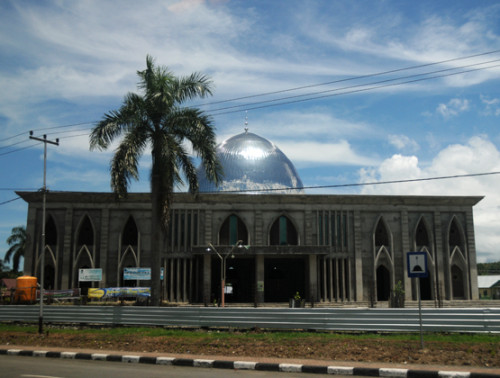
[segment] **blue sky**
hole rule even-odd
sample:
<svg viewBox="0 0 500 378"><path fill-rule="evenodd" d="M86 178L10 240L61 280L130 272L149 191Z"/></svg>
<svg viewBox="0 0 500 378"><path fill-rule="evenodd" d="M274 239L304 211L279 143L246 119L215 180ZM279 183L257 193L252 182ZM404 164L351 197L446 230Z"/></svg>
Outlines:
<svg viewBox="0 0 500 378"><path fill-rule="evenodd" d="M219 142L243 131L246 116L250 130L272 141L294 162L305 186L339 185L377 181L399 180L500 171L500 51L500 3L493 1L305 1L301 0L261 1L172 0L168 1L3 1L0 5L0 203L0 259L8 248L5 242L13 226L26 224L27 205L21 200L4 203L16 198L15 189L37 190L42 186L43 146L28 140L29 130L52 139L60 138L60 146L48 146L47 187L52 190L109 191L109 161L113 151L89 152L88 132L104 113L119 107L126 92L137 92L137 70L144 70L147 53L180 76L197 71L212 76L215 96L196 103L213 116ZM474 209L478 261L500 261L500 193L500 174L457 179L374 186L314 189L307 192L412 195L480 195L486 197ZM141 180L131 186L132 191L148 191L149 155L142 160ZM219 104L212 102L277 92L281 92Z"/></svg>

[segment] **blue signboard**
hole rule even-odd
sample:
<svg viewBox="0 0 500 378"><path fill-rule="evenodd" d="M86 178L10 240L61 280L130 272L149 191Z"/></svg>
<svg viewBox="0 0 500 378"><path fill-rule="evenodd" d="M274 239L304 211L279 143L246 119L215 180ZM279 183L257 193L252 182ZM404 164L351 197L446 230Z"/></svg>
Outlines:
<svg viewBox="0 0 500 378"><path fill-rule="evenodd" d="M408 252L407 257L408 277L412 278L416 277L423 278L428 277L427 258L427 252Z"/></svg>
<svg viewBox="0 0 500 378"><path fill-rule="evenodd" d="M151 268L131 267L127 268L124 268L123 275L123 279L126 280L151 280ZM161 268L161 275L160 279L163 280L163 268Z"/></svg>

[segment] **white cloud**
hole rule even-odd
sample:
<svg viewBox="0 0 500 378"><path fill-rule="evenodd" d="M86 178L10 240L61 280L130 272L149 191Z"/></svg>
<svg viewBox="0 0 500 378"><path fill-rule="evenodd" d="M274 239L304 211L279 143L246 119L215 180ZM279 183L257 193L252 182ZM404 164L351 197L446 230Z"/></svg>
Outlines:
<svg viewBox="0 0 500 378"><path fill-rule="evenodd" d="M460 113L467 111L469 108L469 101L466 99L461 99L455 98L450 100L447 104L442 103L436 108L436 112L443 116L445 118L449 118L453 116L457 116Z"/></svg>
<svg viewBox="0 0 500 378"><path fill-rule="evenodd" d="M297 165L307 166L328 164L331 165L358 165L371 166L377 164L377 158L363 155L355 151L347 141L343 140L336 143L295 142L287 141L281 142L278 147L284 152L287 157Z"/></svg>
<svg viewBox="0 0 500 378"><path fill-rule="evenodd" d="M401 150L405 150L409 152L415 152L419 150L419 146L417 142L414 140L405 135L396 135L392 134L388 136L389 140L389 143L394 146L398 149Z"/></svg>
<svg viewBox="0 0 500 378"><path fill-rule="evenodd" d="M500 187L500 175L482 176L417 182L397 184L368 186L362 189L362 194L419 195L447 195L486 196L474 207L476 238L476 244L479 262L492 258L499 260L500 254L494 254L500 251L500 234L497 229L500 222L500 199L497 188ZM378 168L370 170L360 170L361 182L385 181L449 176L481 173L500 172L500 152L490 140L483 136L476 136L469 139L467 144L450 145L441 151L428 166L421 166L416 156L395 155L383 161Z"/></svg>
<svg viewBox="0 0 500 378"><path fill-rule="evenodd" d="M481 95L480 98L481 98L481 102L485 105L485 108L483 112L484 115L489 115L500 116L500 98L495 98L491 99L487 96Z"/></svg>

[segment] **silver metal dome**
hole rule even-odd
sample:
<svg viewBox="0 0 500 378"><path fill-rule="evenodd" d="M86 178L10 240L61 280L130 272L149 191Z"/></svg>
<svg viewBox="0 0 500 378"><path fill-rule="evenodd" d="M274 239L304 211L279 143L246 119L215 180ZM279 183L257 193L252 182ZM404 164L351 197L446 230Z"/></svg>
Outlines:
<svg viewBox="0 0 500 378"><path fill-rule="evenodd" d="M303 189L290 189L303 187L302 182L292 163L280 149L270 141L255 134L246 132L227 139L217 146L217 155L222 166L224 174L222 183L218 188L212 183L207 180L201 165L197 169L200 192L227 191L241 191L259 193L265 193L267 189L269 193L303 193Z"/></svg>

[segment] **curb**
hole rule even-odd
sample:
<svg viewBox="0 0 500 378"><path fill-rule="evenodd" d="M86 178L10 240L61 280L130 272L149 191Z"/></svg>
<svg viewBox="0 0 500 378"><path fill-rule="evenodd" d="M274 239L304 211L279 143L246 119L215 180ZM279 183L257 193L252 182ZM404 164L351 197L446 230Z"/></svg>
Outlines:
<svg viewBox="0 0 500 378"><path fill-rule="evenodd" d="M89 360L166 365L240 370L252 370L282 372L305 373L337 375L349 375L375 377L406 378L500 378L500 374L494 374L473 372L451 371L428 370L389 368L375 368L332 366L323 366L283 363L268 363L244 361L195 359L168 357L157 357L130 355L126 354L121 355L94 353L62 352L38 350L4 349L0 347L0 355L5 355L52 358Z"/></svg>

